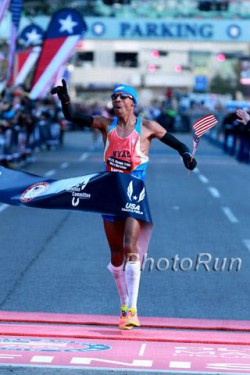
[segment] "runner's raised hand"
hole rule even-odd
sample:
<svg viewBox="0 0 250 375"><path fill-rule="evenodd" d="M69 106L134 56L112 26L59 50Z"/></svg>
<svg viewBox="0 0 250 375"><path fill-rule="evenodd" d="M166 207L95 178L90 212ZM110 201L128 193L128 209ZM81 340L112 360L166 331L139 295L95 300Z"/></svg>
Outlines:
<svg viewBox="0 0 250 375"><path fill-rule="evenodd" d="M71 101L68 93L67 86L65 79L62 79L62 86L57 86L52 88L51 93L52 95L57 94L59 98L62 103L66 104Z"/></svg>

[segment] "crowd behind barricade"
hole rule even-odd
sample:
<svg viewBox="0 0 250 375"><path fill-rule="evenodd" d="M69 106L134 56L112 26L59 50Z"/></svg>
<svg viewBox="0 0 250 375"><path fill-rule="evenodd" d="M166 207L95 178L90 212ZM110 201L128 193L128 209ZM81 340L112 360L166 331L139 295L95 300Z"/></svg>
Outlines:
<svg viewBox="0 0 250 375"><path fill-rule="evenodd" d="M194 100L190 97L187 96L178 101L177 105L173 106L171 102L166 101L157 109L155 108L150 112L154 114L153 118L157 121L169 131L172 132L191 132L193 123L206 114L211 113L217 118L218 123L204 135L211 143L221 148L227 154L236 158L239 162L250 163L250 122L246 125L240 122L236 114L236 110L239 108L243 109L250 113L250 103L245 101L217 100L219 99L208 96L207 99L199 99Z"/></svg>
<svg viewBox="0 0 250 375"><path fill-rule="evenodd" d="M21 88L12 88L3 92L0 98L0 165L10 166L31 160L35 151L50 149L63 144L65 131L79 129L66 121L61 110L61 106L52 97L41 100L30 100L28 93ZM228 107L226 102L215 100L192 99L192 96L183 97L176 99L158 100L149 105L136 107L136 115L159 122L166 130L172 133L190 133L192 129L192 124L199 118L208 113L213 113L218 120L218 124L207 132L205 136L212 143L222 148L224 152L237 158L239 162L250 163L250 125L245 126L237 120L236 110L240 105L233 107ZM112 102L105 104L95 101L87 104L74 104L75 109L91 115L103 115L107 117L113 117ZM102 140L98 131L92 130L92 149L101 147ZM241 105L246 108L246 104Z"/></svg>
<svg viewBox="0 0 250 375"><path fill-rule="evenodd" d="M63 136L66 122L60 109L56 102L52 99L36 100L30 100L28 93L20 88L12 88L2 92L0 100L0 165L9 166L26 162L31 159L34 151L41 150L50 150L52 147L63 143Z"/></svg>
<svg viewBox="0 0 250 375"><path fill-rule="evenodd" d="M250 113L250 108L246 105L242 103L237 106L237 105L233 108L227 108L221 112L212 112L218 118L218 124L207 132L205 136L209 141L211 143L221 148L224 152L230 156L235 157L238 162L250 164L250 123L245 125L239 121L239 119L236 113L236 109L243 109L249 113Z"/></svg>
<svg viewBox="0 0 250 375"><path fill-rule="evenodd" d="M222 146L224 151L231 156L234 156L239 162L250 163L250 125L249 123L245 125L238 121L235 111L230 111L224 118L222 124L223 137L223 141Z"/></svg>

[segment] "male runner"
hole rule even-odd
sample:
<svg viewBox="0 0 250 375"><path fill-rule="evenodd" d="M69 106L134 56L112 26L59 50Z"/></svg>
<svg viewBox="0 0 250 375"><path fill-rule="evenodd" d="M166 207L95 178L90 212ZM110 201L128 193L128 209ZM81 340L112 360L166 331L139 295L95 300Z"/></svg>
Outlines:
<svg viewBox="0 0 250 375"><path fill-rule="evenodd" d="M62 80L62 86L53 87L51 94L57 94L62 104L62 108L65 118L84 127L91 127L100 131L105 144L104 157L106 171L128 173L140 179L145 179L149 150L152 139L156 138L179 152L187 169L193 170L197 164L195 159L191 157L188 147L166 131L161 125L154 121L143 120L135 116L134 109L138 102L138 96L136 91L133 87L121 84L115 87L111 96L115 117L111 119L100 115L91 116L81 113L73 112L71 106L65 80ZM114 278L120 298L121 307L119 325L120 329L130 329L140 324L137 314L137 303L141 271L140 270L140 261L138 255L138 241L142 225L141 221L130 217L124 219L109 215L103 215L104 227L111 253L111 261L108 267Z"/></svg>

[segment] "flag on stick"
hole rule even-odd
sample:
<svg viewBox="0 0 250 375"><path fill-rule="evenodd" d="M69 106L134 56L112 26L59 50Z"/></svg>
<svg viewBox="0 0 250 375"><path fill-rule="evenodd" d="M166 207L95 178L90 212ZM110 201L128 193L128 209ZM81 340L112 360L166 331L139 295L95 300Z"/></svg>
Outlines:
<svg viewBox="0 0 250 375"><path fill-rule="evenodd" d="M6 11L8 8L10 1L11 0L2 0L2 2L0 4L0 24L4 16Z"/></svg>
<svg viewBox="0 0 250 375"><path fill-rule="evenodd" d="M44 33L40 26L35 24L31 24L23 29L23 30L19 36L19 40L23 47L17 54L17 61L16 74L14 84L17 85L24 83L26 79L34 67L39 57L41 50L41 46L43 39Z"/></svg>
<svg viewBox="0 0 250 375"><path fill-rule="evenodd" d="M18 30L21 14L23 0L11 0L10 6L11 16L11 34L10 38L9 55L8 64L7 77L6 82L7 80L7 84L11 84L11 80L13 77L14 64L15 58L16 46L17 40Z"/></svg>
<svg viewBox="0 0 250 375"><path fill-rule="evenodd" d="M58 11L54 14L46 31L42 48L36 67L31 86L30 97L33 99L42 98L46 96L54 82L61 67L67 63L75 51L77 44L82 37L87 28L87 26L80 13L73 9L64 8Z"/></svg>
<svg viewBox="0 0 250 375"><path fill-rule="evenodd" d="M215 125L218 121L213 114L210 114L206 115L197 120L193 125L194 134L193 141L193 149L192 156L193 158L197 150L200 138L204 133Z"/></svg>

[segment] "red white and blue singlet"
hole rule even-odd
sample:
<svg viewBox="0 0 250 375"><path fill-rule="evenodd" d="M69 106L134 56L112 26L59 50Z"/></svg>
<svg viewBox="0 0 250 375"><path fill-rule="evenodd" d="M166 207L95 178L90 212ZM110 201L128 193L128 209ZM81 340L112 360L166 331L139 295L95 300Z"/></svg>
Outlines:
<svg viewBox="0 0 250 375"><path fill-rule="evenodd" d="M104 152L104 159L106 171L115 172L120 172L130 174L140 179L144 180L146 175L146 169L149 159L141 150L140 143L141 145L141 120L138 116L135 126L133 130L128 136L123 138L119 136L117 130L117 125L118 119L116 116L109 128Z"/></svg>

